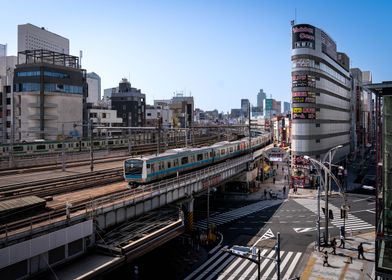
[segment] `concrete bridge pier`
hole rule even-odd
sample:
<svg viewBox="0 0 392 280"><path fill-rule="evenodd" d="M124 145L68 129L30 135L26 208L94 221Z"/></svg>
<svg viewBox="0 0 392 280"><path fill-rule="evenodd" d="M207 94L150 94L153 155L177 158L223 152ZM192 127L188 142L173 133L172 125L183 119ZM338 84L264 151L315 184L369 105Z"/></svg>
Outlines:
<svg viewBox="0 0 392 280"><path fill-rule="evenodd" d="M190 200L185 201L183 205L185 220L185 228L187 232L191 232L193 229L193 221L194 203L194 197L192 196L188 199Z"/></svg>

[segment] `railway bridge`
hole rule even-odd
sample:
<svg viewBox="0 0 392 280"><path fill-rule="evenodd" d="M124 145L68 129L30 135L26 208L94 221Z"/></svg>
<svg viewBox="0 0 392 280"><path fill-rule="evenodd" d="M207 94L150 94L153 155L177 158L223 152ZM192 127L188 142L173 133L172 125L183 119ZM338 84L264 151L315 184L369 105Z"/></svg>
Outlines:
<svg viewBox="0 0 392 280"><path fill-rule="evenodd" d="M63 269L64 277L86 279L129 261L157 247L161 244L183 233L186 226L191 228L193 220L193 208L194 196L206 191L211 187L218 186L232 179L244 171L253 171L256 160L263 154L259 151L230 160L193 172L134 189L117 193L93 200L82 209L73 209L70 204L64 215L46 220L42 218L38 220L31 219L29 224L24 224L18 227L10 228L0 228L0 278L5 275L15 278L28 278L59 264L64 263L78 256L84 255L89 247L95 247L101 250L105 254L94 253L85 258L78 258L82 263L69 270ZM126 221L149 214L152 221L145 232L140 232L140 226L136 234L131 230L127 232L133 224ZM124 233L119 236L115 234L110 234L110 230L121 224L125 225ZM158 213L154 221L154 209ZM166 212L166 216L162 217L162 212ZM185 208L184 213L180 208ZM102 235L109 232L108 236ZM176 207L181 205L185 207Z"/></svg>

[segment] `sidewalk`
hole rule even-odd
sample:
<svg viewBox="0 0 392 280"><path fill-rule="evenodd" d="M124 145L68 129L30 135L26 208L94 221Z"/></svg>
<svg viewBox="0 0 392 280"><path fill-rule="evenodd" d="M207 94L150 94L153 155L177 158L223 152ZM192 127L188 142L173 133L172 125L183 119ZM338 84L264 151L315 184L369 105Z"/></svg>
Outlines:
<svg viewBox="0 0 392 280"><path fill-rule="evenodd" d="M313 245L307 250L311 250L309 259L301 275L301 280L314 279L351 279L355 280L364 279L374 279L375 257L375 232L371 232L352 237L346 239L345 249L340 248L337 246L336 251L337 255L330 254L333 248L322 248L321 252L314 251ZM363 259L358 259L358 254L357 247L361 242L363 243L365 260ZM323 266L323 253L326 249L328 253L328 260L329 266ZM340 243L339 237L337 238L338 246Z"/></svg>

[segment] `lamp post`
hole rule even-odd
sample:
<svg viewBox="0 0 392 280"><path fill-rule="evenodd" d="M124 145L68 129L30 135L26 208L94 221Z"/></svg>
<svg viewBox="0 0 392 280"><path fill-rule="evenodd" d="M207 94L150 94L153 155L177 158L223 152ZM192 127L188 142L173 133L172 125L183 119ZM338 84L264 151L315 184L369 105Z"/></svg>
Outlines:
<svg viewBox="0 0 392 280"><path fill-rule="evenodd" d="M317 221L318 227L318 248L320 251L320 199L321 195L320 192L321 184L324 188L324 189L326 196L326 202L328 196L327 185L326 180L323 180L319 169L323 170L325 174L325 179L329 174L329 178L334 180L343 196L345 201L346 201L346 197L342 187L340 183L337 178L333 175L329 168L328 168L322 163L310 157L305 155L304 157L305 159L310 161L318 170L320 175L320 183L318 191L318 223ZM325 209L325 235L327 239L328 237L328 216L329 212L327 206Z"/></svg>

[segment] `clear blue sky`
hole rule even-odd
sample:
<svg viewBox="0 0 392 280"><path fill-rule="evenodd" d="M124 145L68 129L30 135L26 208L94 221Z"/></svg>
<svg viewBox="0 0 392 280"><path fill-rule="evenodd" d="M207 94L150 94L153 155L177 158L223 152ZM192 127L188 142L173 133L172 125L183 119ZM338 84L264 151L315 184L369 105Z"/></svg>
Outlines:
<svg viewBox="0 0 392 280"><path fill-rule="evenodd" d="M296 16L297 23L308 23L323 29L336 41L338 50L347 53L351 60L351 67L372 71L374 83L392 79L391 31L392 21L392 1L337 0L329 1L248 1L244 0L152 1L103 1L95 0L54 2L50 1L0 1L1 13L0 43L8 43L8 55L16 55L17 45L17 25L27 23L41 26L70 40L71 55L79 55L79 50L83 50L82 66L89 72L94 71L102 77L102 89L117 86L122 77L130 78L132 85L147 95L147 103L152 104L154 99L172 98L174 91L182 91L195 97L195 106L205 110L217 109L226 112L232 108L240 108L240 98L248 98L254 105L260 88L277 100L290 101L291 75L291 34L290 21Z"/></svg>

